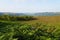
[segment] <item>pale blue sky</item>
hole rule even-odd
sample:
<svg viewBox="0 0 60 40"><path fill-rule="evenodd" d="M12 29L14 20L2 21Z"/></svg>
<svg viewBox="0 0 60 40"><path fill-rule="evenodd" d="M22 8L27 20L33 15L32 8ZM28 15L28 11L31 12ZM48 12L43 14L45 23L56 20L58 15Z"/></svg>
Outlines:
<svg viewBox="0 0 60 40"><path fill-rule="evenodd" d="M60 12L60 0L0 0L0 12Z"/></svg>

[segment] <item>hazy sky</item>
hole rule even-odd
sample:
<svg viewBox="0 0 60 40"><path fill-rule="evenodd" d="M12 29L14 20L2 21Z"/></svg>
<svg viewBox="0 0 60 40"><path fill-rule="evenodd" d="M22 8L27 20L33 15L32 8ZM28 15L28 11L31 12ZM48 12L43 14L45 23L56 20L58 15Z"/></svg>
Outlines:
<svg viewBox="0 0 60 40"><path fill-rule="evenodd" d="M60 0L0 0L0 12L59 12L60 10Z"/></svg>

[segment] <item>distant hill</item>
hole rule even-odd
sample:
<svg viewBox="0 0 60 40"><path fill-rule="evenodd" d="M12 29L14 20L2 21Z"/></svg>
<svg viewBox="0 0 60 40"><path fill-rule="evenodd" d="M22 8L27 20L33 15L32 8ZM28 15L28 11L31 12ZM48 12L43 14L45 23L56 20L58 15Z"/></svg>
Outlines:
<svg viewBox="0 0 60 40"><path fill-rule="evenodd" d="M0 16L4 14L5 13L0 12Z"/></svg>
<svg viewBox="0 0 60 40"><path fill-rule="evenodd" d="M50 12L44 12L40 13L36 13L33 15L38 16L56 16L60 15L60 13L56 12L58 13Z"/></svg>
<svg viewBox="0 0 60 40"><path fill-rule="evenodd" d="M60 12L46 12L34 13L29 14L31 13L17 13L5 12L0 12L0 17L2 15L6 15L15 16L13 15L18 16L25 16L23 15L27 16L25 15L30 16L55 16L60 15Z"/></svg>
<svg viewBox="0 0 60 40"><path fill-rule="evenodd" d="M13 16L24 16L26 14L22 13L8 13L8 15Z"/></svg>
<svg viewBox="0 0 60 40"><path fill-rule="evenodd" d="M0 12L0 17L1 15L5 15L16 16L22 16L27 14L21 13L16 13L4 12Z"/></svg>

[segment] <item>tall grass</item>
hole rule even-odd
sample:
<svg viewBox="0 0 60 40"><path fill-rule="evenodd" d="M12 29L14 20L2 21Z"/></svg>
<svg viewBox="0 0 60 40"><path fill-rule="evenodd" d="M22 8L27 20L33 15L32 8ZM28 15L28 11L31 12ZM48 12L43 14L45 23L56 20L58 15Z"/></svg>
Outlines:
<svg viewBox="0 0 60 40"><path fill-rule="evenodd" d="M55 26L54 26L42 23L37 23L33 25L28 24L24 23L23 24L21 23L16 23L18 22L12 23L12 21L24 21L35 20L37 19L31 16L15 16L3 15L4 16L0 16L0 21L4 20L3 21L5 22L0 22L0 40L60 40L60 28L57 28L56 24ZM8 22L9 21L11 22Z"/></svg>
<svg viewBox="0 0 60 40"><path fill-rule="evenodd" d="M24 24L10 23L6 22L8 23L4 22L0 22L0 40L60 40L60 29L56 28L56 26L51 26L44 24L38 23L34 25Z"/></svg>

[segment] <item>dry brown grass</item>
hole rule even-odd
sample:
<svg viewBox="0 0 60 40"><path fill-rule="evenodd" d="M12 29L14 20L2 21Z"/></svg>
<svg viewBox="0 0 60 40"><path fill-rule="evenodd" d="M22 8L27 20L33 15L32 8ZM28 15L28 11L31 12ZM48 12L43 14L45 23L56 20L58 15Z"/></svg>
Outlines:
<svg viewBox="0 0 60 40"><path fill-rule="evenodd" d="M36 16L34 17L38 19L37 20L25 21L22 22L32 24L38 23L42 23L51 24L60 24L60 16Z"/></svg>

